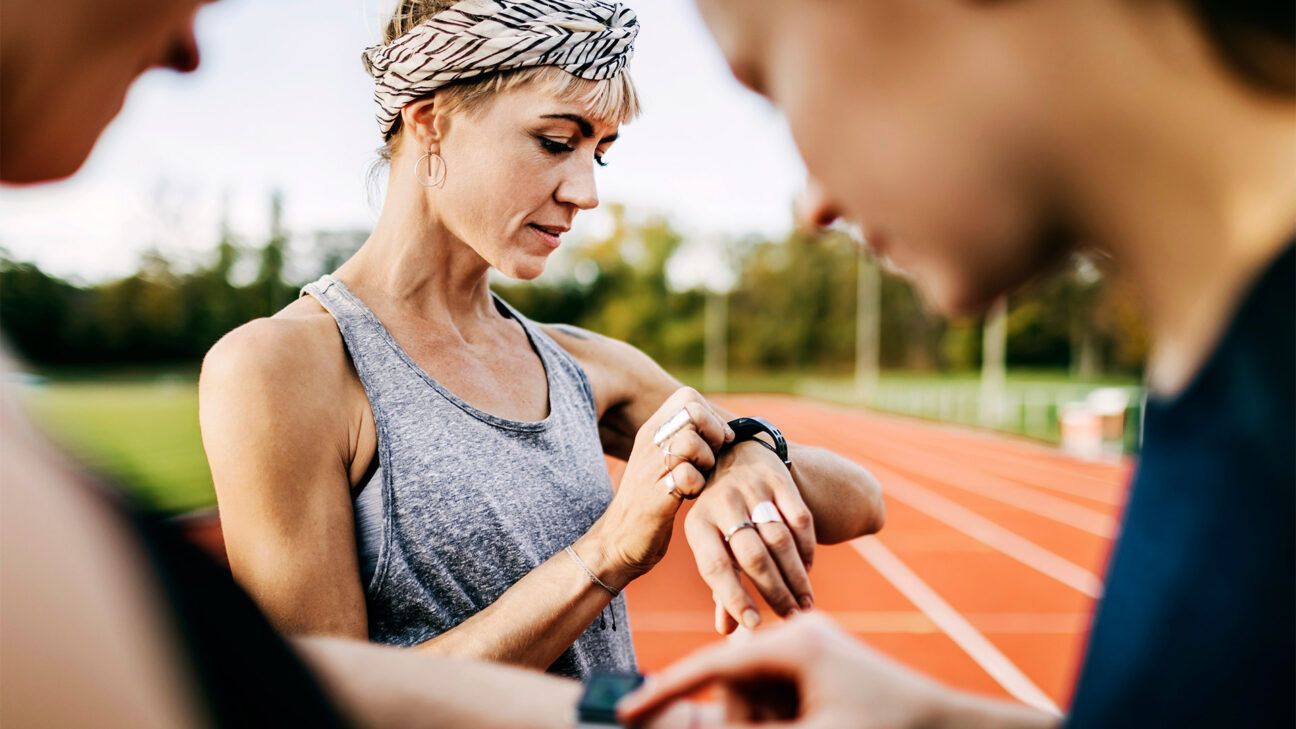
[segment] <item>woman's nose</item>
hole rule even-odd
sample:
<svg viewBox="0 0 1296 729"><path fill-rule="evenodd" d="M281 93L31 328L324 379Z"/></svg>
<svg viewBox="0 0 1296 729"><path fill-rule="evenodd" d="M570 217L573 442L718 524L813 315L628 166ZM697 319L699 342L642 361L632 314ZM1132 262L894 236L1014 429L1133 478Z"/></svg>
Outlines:
<svg viewBox="0 0 1296 729"><path fill-rule="evenodd" d="M558 188L555 196L559 202L572 205L583 210L597 208L599 201L592 163L588 165L578 163L572 165L572 171L563 179Z"/></svg>

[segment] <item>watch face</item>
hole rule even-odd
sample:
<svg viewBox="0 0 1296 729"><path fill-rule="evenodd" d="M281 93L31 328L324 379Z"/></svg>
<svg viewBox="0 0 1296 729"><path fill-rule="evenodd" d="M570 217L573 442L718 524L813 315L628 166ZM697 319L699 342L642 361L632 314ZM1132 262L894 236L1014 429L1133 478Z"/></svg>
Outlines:
<svg viewBox="0 0 1296 729"><path fill-rule="evenodd" d="M587 682L578 708L580 721L610 725L616 725L616 706L622 697L638 688L643 682L643 677L636 673L595 673Z"/></svg>

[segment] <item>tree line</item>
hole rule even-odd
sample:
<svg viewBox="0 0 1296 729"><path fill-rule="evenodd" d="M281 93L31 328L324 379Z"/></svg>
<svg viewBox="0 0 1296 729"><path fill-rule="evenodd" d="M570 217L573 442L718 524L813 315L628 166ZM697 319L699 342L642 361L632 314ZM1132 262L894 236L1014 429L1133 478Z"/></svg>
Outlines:
<svg viewBox="0 0 1296 729"><path fill-rule="evenodd" d="M269 315L292 300L303 281L286 279L290 254L275 198L272 231L260 245L245 245L223 232L205 265L184 272L156 250L143 255L138 270L126 278L90 285L76 285L0 252L0 326L9 346L36 367L194 364L227 331L251 319ZM630 222L624 212L614 208L612 230L607 236L565 249L562 273L529 283L497 281L496 290L527 315L539 321L569 323L633 343L669 367L700 367L705 345L705 292L673 289L667 265L688 241L665 219ZM728 243L728 255L735 273L728 299L728 365L733 370L849 371L855 351L857 247L844 233L795 231L780 239L742 238ZM1089 262L1078 258L1009 300L1008 361L1011 366L1070 369L1089 375L1103 371L1136 372L1147 350L1147 335L1136 314L1136 294L1105 277ZM979 366L981 320L947 320L927 312L913 288L901 278L883 274L880 298L880 357L883 368L958 372ZM335 247L316 261L316 275L333 270L348 253ZM238 281L233 272L254 262L255 274Z"/></svg>

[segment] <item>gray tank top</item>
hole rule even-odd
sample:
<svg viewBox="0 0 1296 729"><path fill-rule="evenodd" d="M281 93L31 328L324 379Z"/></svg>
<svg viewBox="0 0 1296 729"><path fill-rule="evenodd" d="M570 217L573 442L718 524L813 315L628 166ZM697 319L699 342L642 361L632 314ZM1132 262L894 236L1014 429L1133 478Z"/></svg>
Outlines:
<svg viewBox="0 0 1296 729"><path fill-rule="evenodd" d="M491 604L516 582L585 533L611 502L612 491L599 436L593 393L583 369L568 352L497 296L498 311L520 323L544 366L548 383L549 415L542 421L512 421L481 411L450 392L415 363L385 329L375 315L340 280L327 275L303 288L333 315L368 399L376 423L378 468L361 489L354 503L371 640L410 647L447 631ZM562 675L585 678L593 669L632 670L635 662L624 597L618 597L548 670Z"/></svg>

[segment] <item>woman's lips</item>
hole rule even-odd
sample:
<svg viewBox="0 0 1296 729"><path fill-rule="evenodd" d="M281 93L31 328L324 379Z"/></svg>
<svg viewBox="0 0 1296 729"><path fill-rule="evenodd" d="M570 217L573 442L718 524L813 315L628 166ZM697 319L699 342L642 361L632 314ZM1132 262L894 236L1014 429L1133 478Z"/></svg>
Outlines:
<svg viewBox="0 0 1296 729"><path fill-rule="evenodd" d="M530 224L527 227L543 242L552 249L558 248L560 244L560 236L563 229L552 228Z"/></svg>

